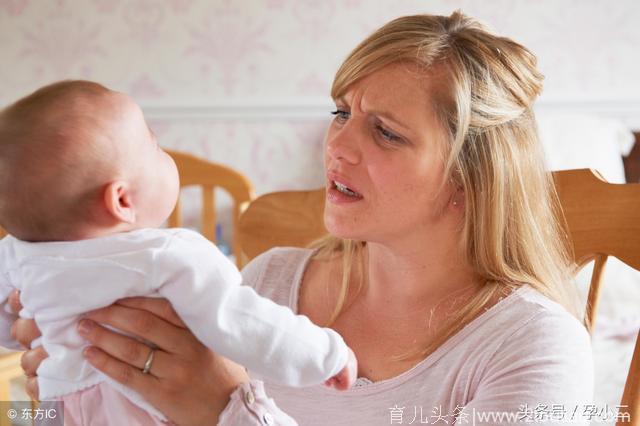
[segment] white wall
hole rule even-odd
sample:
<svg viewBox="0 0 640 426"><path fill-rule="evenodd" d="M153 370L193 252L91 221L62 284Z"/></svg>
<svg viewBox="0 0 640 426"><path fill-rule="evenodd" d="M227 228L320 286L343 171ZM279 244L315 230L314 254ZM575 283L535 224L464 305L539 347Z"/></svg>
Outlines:
<svg viewBox="0 0 640 426"><path fill-rule="evenodd" d="M322 139L331 104L328 93L333 74L346 54L372 30L396 16L422 12L447 14L458 8L489 23L497 30L533 49L547 78L540 108L584 110L622 118L633 127L640 128L640 28L640 3L634 0L459 0L407 0L401 1L357 0L0 0L0 105L6 104L45 83L64 78L88 78L133 95L143 107L163 146L189 151L232 166L251 177L259 193L288 188L316 187L322 184Z"/></svg>

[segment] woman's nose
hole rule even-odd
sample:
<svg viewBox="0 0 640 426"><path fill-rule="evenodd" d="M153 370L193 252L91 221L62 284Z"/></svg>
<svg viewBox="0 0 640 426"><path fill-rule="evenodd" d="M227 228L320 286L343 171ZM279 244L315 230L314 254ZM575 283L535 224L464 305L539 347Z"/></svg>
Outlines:
<svg viewBox="0 0 640 426"><path fill-rule="evenodd" d="M338 161L344 161L351 164L356 164L360 162L361 154L358 143L358 136L354 129L348 129L350 122L341 129L329 132L327 136L326 150L326 154L328 158Z"/></svg>

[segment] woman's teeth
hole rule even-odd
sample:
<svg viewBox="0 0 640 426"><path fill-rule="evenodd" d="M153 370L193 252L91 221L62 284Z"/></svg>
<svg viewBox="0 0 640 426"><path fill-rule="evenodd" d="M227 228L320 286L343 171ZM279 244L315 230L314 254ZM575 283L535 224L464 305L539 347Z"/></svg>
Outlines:
<svg viewBox="0 0 640 426"><path fill-rule="evenodd" d="M349 188L342 184L334 181L336 187L340 192L353 197L357 196L358 194L350 190Z"/></svg>

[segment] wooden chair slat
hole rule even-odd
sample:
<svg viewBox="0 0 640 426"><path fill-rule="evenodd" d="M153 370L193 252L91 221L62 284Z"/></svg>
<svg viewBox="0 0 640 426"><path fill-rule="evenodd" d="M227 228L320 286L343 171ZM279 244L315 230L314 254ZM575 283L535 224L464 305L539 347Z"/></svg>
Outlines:
<svg viewBox="0 0 640 426"><path fill-rule="evenodd" d="M231 197L233 205L232 210L233 238L231 242L233 252L236 256L236 264L242 267L242 257L235 253L242 253L241 243L237 236L238 232L237 227L238 217L243 208L255 197L254 187L247 177L227 166L211 162L186 153L167 150L176 163L180 175L181 187L199 186L202 190L201 221L201 233L212 242L216 243L216 226L215 189L219 188L227 192ZM180 203L178 203L168 222L170 226L182 226L183 222L181 215Z"/></svg>
<svg viewBox="0 0 640 426"><path fill-rule="evenodd" d="M201 216L202 220L201 227L201 233L212 242L216 243L216 222L214 186L207 185L202 187L202 210Z"/></svg>

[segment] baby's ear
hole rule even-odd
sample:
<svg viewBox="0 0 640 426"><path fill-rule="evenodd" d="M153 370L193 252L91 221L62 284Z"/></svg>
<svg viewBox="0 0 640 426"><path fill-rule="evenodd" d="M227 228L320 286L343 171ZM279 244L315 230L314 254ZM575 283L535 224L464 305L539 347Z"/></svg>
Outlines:
<svg viewBox="0 0 640 426"><path fill-rule="evenodd" d="M116 181L108 184L104 193L104 198L105 206L110 214L116 219L121 222L132 224L134 223L136 218L129 187L125 181Z"/></svg>

